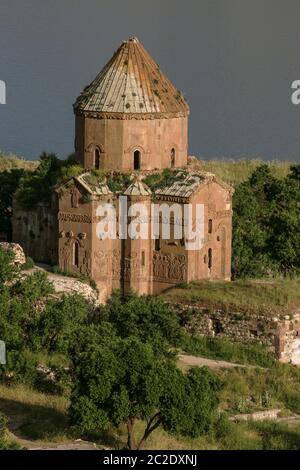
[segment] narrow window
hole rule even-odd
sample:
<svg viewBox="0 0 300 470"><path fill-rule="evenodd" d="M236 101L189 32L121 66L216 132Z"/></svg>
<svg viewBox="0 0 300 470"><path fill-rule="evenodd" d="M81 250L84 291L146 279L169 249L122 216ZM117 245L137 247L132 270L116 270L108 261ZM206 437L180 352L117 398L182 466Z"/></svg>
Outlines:
<svg viewBox="0 0 300 470"><path fill-rule="evenodd" d="M134 150L134 170L139 170L141 165L141 156L140 151L136 150L135 152Z"/></svg>
<svg viewBox="0 0 300 470"><path fill-rule="evenodd" d="M212 219L209 219L208 224L208 233L211 234L212 234L213 228L213 223Z"/></svg>
<svg viewBox="0 0 300 470"><path fill-rule="evenodd" d="M100 168L100 152L98 148L96 148L94 153L95 159L95 169L99 170Z"/></svg>
<svg viewBox="0 0 300 470"><path fill-rule="evenodd" d="M211 269L212 267L212 251L211 247L208 251L208 268Z"/></svg>
<svg viewBox="0 0 300 470"><path fill-rule="evenodd" d="M79 246L77 242L76 241L73 245L73 265L77 267L79 266Z"/></svg>
<svg viewBox="0 0 300 470"><path fill-rule="evenodd" d="M141 256L141 265L144 266L145 266L145 251L142 251Z"/></svg>
<svg viewBox="0 0 300 470"><path fill-rule="evenodd" d="M175 165L175 157L176 153L175 152L175 148L172 148L171 151L171 167L173 168Z"/></svg>
<svg viewBox="0 0 300 470"><path fill-rule="evenodd" d="M161 246L160 239L161 238L156 238L155 241L155 251L160 251Z"/></svg>

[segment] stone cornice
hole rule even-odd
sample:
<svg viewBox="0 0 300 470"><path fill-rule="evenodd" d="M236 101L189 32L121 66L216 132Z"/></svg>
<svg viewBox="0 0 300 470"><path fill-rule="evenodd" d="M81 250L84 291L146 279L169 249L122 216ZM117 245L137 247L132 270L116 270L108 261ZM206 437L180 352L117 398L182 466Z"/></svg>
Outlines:
<svg viewBox="0 0 300 470"><path fill-rule="evenodd" d="M166 119L186 117L189 115L189 111L185 112L169 113L123 113L105 112L85 111L74 108L74 114L77 116L82 116L87 118L100 119L106 119L129 120L145 120L162 119Z"/></svg>

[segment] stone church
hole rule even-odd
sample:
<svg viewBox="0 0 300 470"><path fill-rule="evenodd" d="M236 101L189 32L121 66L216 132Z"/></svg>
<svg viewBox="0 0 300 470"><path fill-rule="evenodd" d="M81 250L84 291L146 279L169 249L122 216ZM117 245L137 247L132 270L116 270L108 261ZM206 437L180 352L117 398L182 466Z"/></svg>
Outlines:
<svg viewBox="0 0 300 470"><path fill-rule="evenodd" d="M199 279L231 279L232 188L212 174L201 171L201 165L188 156L188 123L189 107L183 96L162 72L159 66L135 37L122 43L113 56L94 80L82 92L74 104L75 124L75 158L84 169L81 175L53 189L51 207L41 204L29 211L15 204L13 215L13 241L21 244L26 254L37 260L59 265L63 272L84 274L96 282L103 301L107 298L114 289L133 290L140 294L155 294L177 284ZM200 249L186 250L186 239L175 239L171 229L169 238L148 238L102 239L97 236L97 225L99 221L97 210L99 204L107 203L117 207L120 196L127 196L128 206L138 202L150 208L153 201L170 205L176 203L181 206L202 204L204 208L204 222L203 243ZM171 178L169 184L151 190L146 181L149 175L160 173L167 168L179 177ZM104 178L96 177L101 173L106 175L125 174L130 175L128 186L122 190L113 190Z"/></svg>

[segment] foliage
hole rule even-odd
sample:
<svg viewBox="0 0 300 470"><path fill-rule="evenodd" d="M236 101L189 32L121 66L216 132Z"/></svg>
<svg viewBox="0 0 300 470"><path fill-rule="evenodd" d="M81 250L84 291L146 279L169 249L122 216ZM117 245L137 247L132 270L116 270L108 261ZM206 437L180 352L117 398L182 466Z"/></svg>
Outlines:
<svg viewBox="0 0 300 470"><path fill-rule="evenodd" d="M34 268L34 260L30 257L26 257L26 261L21 267L22 271L27 270Z"/></svg>
<svg viewBox="0 0 300 470"><path fill-rule="evenodd" d="M126 190L131 183L131 174L129 173L107 173L106 176L106 183L108 187L111 191L115 193L118 192L122 192Z"/></svg>
<svg viewBox="0 0 300 470"><path fill-rule="evenodd" d="M209 338L195 335L191 335L186 333L183 337L181 345L182 349L187 353L197 356L206 357L212 359L223 360L243 364L251 364L262 367L271 367L275 362L275 358L265 350L265 348L259 345L246 345L241 343L229 341L228 339L224 338L221 339L217 338Z"/></svg>
<svg viewBox="0 0 300 470"><path fill-rule="evenodd" d="M73 355L75 387L71 396L70 416L72 423L78 427L82 433L107 430L111 425L118 426L122 423L126 424L128 436L127 446L131 449L140 449L153 431L160 425L170 433L196 436L209 431L213 424L213 415L218 403L218 394L221 383L206 369L195 369L185 375L177 368L173 357L163 350L159 352L153 347L152 343L143 341L138 335L120 338L109 323L86 328L77 339L77 345ZM146 424L142 434L136 443L134 430L135 424L138 419L146 420Z"/></svg>
<svg viewBox="0 0 300 470"><path fill-rule="evenodd" d="M209 432L198 437L193 438L170 434L160 426L150 435L145 444L146 449L170 449L185 450L189 449L206 450L210 449L237 450L260 450L295 449L299 450L300 426L297 420L290 420L286 422L267 421L263 422L244 422L236 423L228 420L228 412L221 412L216 418ZM67 417L68 397L47 394L38 392L29 387L22 385L7 386L0 384L0 408L7 417L13 415L16 421L20 418L23 423L22 434L28 438L40 441L45 440L54 444L79 437L68 425ZM249 373L242 369L231 371L222 371L221 377L225 384L222 391L220 407L223 408L226 404L227 395L233 402L239 394L244 393L244 386L240 383L234 387L230 388L238 376L248 383L249 395L255 394L259 396L268 383L270 372L257 369L249 370ZM127 431L125 425L118 428L111 428L105 433L97 433L92 436L94 441L102 446L116 449L125 448L127 437ZM294 387L298 379L290 374L297 369L281 364L282 370L288 371L282 377L276 373L278 389L286 382L290 382L290 388ZM135 425L137 438L142 433L146 425L146 421L137 421ZM271 406L281 406L271 395ZM271 382L275 384L276 380L275 375ZM260 377L264 374L265 381Z"/></svg>
<svg viewBox="0 0 300 470"><path fill-rule="evenodd" d="M300 371L296 367L276 362L267 368L257 367L253 367L225 370L219 373L224 385L221 396L222 408L229 413L248 413L266 408L278 408L286 412L287 411L299 414L300 408Z"/></svg>
<svg viewBox="0 0 300 470"><path fill-rule="evenodd" d="M39 202L49 202L51 198L52 188L56 185L67 181L73 177L78 175L83 172L82 167L74 164L73 156L65 160L61 160L54 154L43 153L40 158L40 164L34 172L25 174L23 178L21 179L19 187L16 193L16 197L19 203L26 207L30 207Z"/></svg>
<svg viewBox="0 0 300 470"><path fill-rule="evenodd" d="M0 247L0 296L2 290L5 289L5 283L9 282L16 277L17 273L17 269L13 263L14 259L15 256L13 252L9 250L5 250Z"/></svg>
<svg viewBox="0 0 300 470"><path fill-rule="evenodd" d="M0 172L8 172L12 170L21 170L32 171L38 166L38 162L36 161L26 160L13 154L6 154L0 151Z"/></svg>
<svg viewBox="0 0 300 470"><path fill-rule="evenodd" d="M22 177L26 174L25 170L21 169L12 169L9 171L0 171L0 232L5 233L8 240L11 240L12 236L11 216L12 214L12 205L13 195L17 188Z"/></svg>
<svg viewBox="0 0 300 470"><path fill-rule="evenodd" d="M287 161L275 161L265 162L259 159L230 159L208 160L200 159L199 161L200 169L215 174L224 181L234 186L236 186L248 180L252 173L261 165L266 164L275 178L283 179L289 174L291 163Z"/></svg>
<svg viewBox="0 0 300 470"><path fill-rule="evenodd" d="M232 268L234 278L241 277L256 277L273 276L279 273L286 274L300 274L300 213L299 209L300 199L299 169L297 165L293 166L289 175L283 180L275 178L267 165L262 165L256 169L248 180L237 187L233 202L233 247Z"/></svg>
<svg viewBox="0 0 300 470"><path fill-rule="evenodd" d="M167 350L172 345L179 344L181 334L178 317L172 307L156 297L150 296L143 296L139 297L131 292L124 297L119 291L115 291L105 305L101 307L97 316L94 321L101 324L106 321L113 325L117 333L120 337L125 338L132 335L140 338L144 341L150 342L160 350L164 345Z"/></svg>
<svg viewBox="0 0 300 470"><path fill-rule="evenodd" d="M67 354L70 344L73 344L76 339L79 327L86 322L88 315L88 309L86 300L81 295L75 295L71 296L63 296L63 298L59 300L49 300L46 307L41 313L37 330L40 341L40 345L39 349L43 351L45 350L51 353L58 352Z"/></svg>
<svg viewBox="0 0 300 470"><path fill-rule="evenodd" d="M31 353L44 351L49 354L59 353L66 354L70 343L74 341L77 329L88 320L89 311L86 301L81 297L76 295L71 297L53 298L54 289L52 283L48 281L46 273L38 271L24 277L19 277L6 260L11 254L0 249L0 275L14 282L0 284L0 338L6 342L7 352L7 366L0 366L1 377L16 382L22 381L31 384L36 384L38 377L37 371L38 359Z"/></svg>
<svg viewBox="0 0 300 470"><path fill-rule="evenodd" d="M151 174L147 176L144 180L145 184L154 192L158 189L161 189L170 186L176 182L182 181L187 176L187 172L183 170L165 168L162 173L156 174Z"/></svg>
<svg viewBox="0 0 300 470"><path fill-rule="evenodd" d="M16 443L10 442L7 438L6 434L7 420L5 416L0 412L0 450L17 450L20 448Z"/></svg>

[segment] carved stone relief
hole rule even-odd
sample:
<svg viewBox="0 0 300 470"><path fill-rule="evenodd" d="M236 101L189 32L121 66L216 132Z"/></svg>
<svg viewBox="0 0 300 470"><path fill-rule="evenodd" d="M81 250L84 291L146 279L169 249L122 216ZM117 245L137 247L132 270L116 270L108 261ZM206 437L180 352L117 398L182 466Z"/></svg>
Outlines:
<svg viewBox="0 0 300 470"><path fill-rule="evenodd" d="M153 275L155 280L160 281L167 281L178 282L186 280L186 255L182 254L177 255L171 254L166 254L154 253L153 258Z"/></svg>

